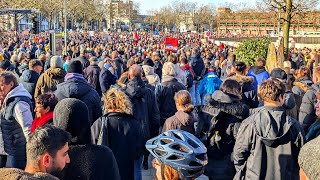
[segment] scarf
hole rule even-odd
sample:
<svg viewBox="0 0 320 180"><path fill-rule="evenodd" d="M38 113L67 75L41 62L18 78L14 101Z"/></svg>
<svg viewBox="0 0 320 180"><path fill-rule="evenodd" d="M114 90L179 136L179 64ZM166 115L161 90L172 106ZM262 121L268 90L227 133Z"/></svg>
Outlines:
<svg viewBox="0 0 320 180"><path fill-rule="evenodd" d="M74 73L67 73L64 79L64 81L66 81L73 78L84 80L85 80L85 79L82 74Z"/></svg>
<svg viewBox="0 0 320 180"><path fill-rule="evenodd" d="M51 120L53 119L53 112L49 112L45 114L40 117L34 119L32 123L31 129L31 133L32 133L36 130L35 129L46 124Z"/></svg>

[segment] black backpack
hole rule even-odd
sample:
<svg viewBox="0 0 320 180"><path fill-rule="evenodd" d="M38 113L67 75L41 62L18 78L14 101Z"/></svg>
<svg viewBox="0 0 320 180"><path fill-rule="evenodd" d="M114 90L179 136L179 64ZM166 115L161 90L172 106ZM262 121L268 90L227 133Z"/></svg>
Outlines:
<svg viewBox="0 0 320 180"><path fill-rule="evenodd" d="M184 72L187 80L187 84L186 85L187 89L191 88L193 85L193 81L194 79L192 74L190 70L189 69L185 69Z"/></svg>

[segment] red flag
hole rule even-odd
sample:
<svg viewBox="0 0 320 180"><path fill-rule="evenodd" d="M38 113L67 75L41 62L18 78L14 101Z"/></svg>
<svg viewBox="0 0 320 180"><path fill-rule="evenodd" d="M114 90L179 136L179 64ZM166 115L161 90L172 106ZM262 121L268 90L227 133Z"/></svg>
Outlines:
<svg viewBox="0 0 320 180"><path fill-rule="evenodd" d="M139 41L139 36L137 31L134 33L134 37L135 41Z"/></svg>

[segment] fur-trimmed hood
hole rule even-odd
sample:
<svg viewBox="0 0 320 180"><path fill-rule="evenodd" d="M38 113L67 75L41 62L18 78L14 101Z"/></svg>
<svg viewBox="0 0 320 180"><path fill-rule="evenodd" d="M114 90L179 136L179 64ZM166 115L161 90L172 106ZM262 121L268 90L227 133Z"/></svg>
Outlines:
<svg viewBox="0 0 320 180"><path fill-rule="evenodd" d="M310 87L307 85L301 82L294 82L293 85L299 87L302 91L306 92Z"/></svg>
<svg viewBox="0 0 320 180"><path fill-rule="evenodd" d="M251 83L251 85L254 81L254 78L250 76L236 75L234 76L232 76L227 79L229 79L234 80L241 84L247 83Z"/></svg>

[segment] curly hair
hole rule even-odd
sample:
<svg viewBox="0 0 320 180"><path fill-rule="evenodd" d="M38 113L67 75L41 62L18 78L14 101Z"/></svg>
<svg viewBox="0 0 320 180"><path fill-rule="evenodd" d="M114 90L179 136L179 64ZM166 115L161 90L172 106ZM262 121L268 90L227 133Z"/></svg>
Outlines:
<svg viewBox="0 0 320 180"><path fill-rule="evenodd" d="M35 100L36 104L40 104L45 108L49 107L50 108L50 112L53 112L56 105L57 105L58 101L57 97L52 93L48 92L50 93L46 93L42 94L35 98Z"/></svg>
<svg viewBox="0 0 320 180"><path fill-rule="evenodd" d="M273 78L271 78L265 81L259 86L258 91L259 96L261 97L263 101L267 102L278 101L280 96L283 96L285 92L285 86L282 82L277 79Z"/></svg>
<svg viewBox="0 0 320 180"><path fill-rule="evenodd" d="M110 90L105 93L103 98L104 104L104 110L107 112L117 112L124 113L132 115L133 113L132 108L132 104L130 100L126 94L120 90L116 88L111 88Z"/></svg>

